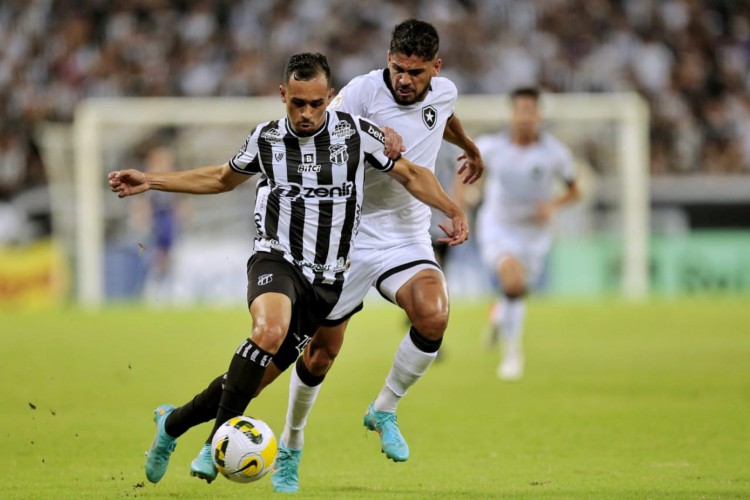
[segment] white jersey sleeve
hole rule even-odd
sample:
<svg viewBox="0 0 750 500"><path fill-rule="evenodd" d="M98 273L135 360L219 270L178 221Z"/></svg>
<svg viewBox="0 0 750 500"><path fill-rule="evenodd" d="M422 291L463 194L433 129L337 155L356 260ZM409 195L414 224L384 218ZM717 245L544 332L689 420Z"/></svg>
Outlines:
<svg viewBox="0 0 750 500"><path fill-rule="evenodd" d="M370 75L362 75L351 80L348 84L343 87L329 105L328 109L332 111L342 111L354 115L365 117L369 117L368 110L370 107L370 102L375 94L376 86Z"/></svg>

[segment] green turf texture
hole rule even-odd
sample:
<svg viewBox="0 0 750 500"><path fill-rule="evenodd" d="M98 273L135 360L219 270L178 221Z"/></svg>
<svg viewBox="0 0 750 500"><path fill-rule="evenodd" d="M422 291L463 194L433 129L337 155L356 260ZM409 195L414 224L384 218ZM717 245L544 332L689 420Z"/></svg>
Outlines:
<svg viewBox="0 0 750 500"><path fill-rule="evenodd" d="M629 304L615 301L583 303L536 300L529 303L526 328L527 373L519 383L501 382L494 376L499 354L482 348L480 338L488 304L454 304L443 360L435 364L399 405L399 422L412 451L408 463L395 464L381 455L378 437L362 427L362 413L380 389L405 328L400 310L374 304L353 319L343 350L322 391L308 425L298 498L750 498L750 303L745 299L698 299ZM189 477L189 465L209 430L207 424L181 437L165 478L156 486L145 481L143 456L153 436L152 410L161 403L181 404L227 367L231 353L250 330L250 316L242 309L151 310L128 306L95 313L72 310L0 313L0 498L274 498L269 478L244 486L219 478L211 485ZM266 420L279 435L284 421L287 375L249 406L247 413Z"/></svg>

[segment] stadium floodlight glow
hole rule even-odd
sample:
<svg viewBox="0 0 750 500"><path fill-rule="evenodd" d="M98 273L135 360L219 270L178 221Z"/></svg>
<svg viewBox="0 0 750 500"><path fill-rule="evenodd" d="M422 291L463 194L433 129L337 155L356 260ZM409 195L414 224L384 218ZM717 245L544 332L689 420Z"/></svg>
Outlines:
<svg viewBox="0 0 750 500"><path fill-rule="evenodd" d="M85 307L98 307L104 299L104 202L106 173L103 168L104 144L104 127L125 125L148 127L189 126L241 126L248 132L257 123L278 118L284 112L278 97L232 98L174 98L91 98L81 101L75 110L73 126L73 142L75 169L76 212L75 262L78 302ZM642 299L648 294L649 181L648 109L644 100L636 93L602 93L598 94L543 94L543 115L547 121L567 124L607 122L615 125L615 154L617 166L622 243L621 293L627 298ZM470 134L473 128L496 129L509 115L509 99L503 95L459 96L455 111Z"/></svg>

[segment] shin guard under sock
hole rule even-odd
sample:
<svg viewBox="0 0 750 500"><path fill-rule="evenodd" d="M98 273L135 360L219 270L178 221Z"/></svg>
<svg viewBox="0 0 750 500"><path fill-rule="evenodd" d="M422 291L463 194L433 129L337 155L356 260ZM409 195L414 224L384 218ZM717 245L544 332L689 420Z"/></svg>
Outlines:
<svg viewBox="0 0 750 500"><path fill-rule="evenodd" d="M216 429L231 418L242 414L260 385L266 368L272 359L272 355L255 344L249 337L239 347L233 357L227 375L227 379L220 400L215 423L211 436L215 433Z"/></svg>

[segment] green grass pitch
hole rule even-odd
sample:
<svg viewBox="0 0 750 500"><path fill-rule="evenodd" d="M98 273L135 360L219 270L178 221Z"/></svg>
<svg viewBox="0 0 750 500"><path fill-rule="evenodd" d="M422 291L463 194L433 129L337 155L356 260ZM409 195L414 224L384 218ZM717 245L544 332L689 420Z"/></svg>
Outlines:
<svg viewBox="0 0 750 500"><path fill-rule="evenodd" d="M381 455L377 435L363 430L362 414L381 386L405 327L399 310L373 304L352 321L345 346L324 387L309 422L301 471L301 498L677 498L750 498L750 302L739 299L662 301L647 303L530 301L526 325L527 375L515 384L495 379L498 354L481 348L480 335L488 304L454 304L443 360L433 366L399 406L399 422L413 452L408 462L396 465ZM166 476L157 486L146 482L143 470L144 454L153 436L152 409L162 403L181 404L227 367L232 352L250 329L250 318L245 310L153 310L123 307L92 313L70 310L0 314L0 498L273 498L269 479L243 486L219 478L211 485L189 477L189 465L209 430L207 424L181 437ZM284 420L287 375L249 406L247 413L265 419L279 434Z"/></svg>

